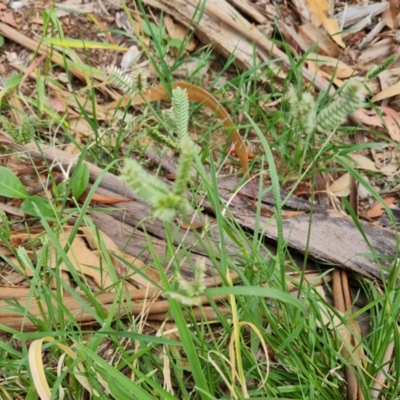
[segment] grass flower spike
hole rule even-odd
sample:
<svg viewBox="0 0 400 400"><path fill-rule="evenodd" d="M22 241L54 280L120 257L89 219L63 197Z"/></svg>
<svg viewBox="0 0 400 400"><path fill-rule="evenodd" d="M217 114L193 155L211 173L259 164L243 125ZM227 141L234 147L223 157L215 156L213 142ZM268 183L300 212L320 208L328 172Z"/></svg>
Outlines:
<svg viewBox="0 0 400 400"><path fill-rule="evenodd" d="M289 89L288 94L288 98L290 106L291 116L292 121L296 126L296 128L300 130L306 134L310 134L314 131L316 124L316 118L315 103L313 98L311 94L307 92L302 94L301 99L299 99L292 84Z"/></svg>
<svg viewBox="0 0 400 400"><path fill-rule="evenodd" d="M35 268L32 263L28 255L27 251L24 247L20 246L16 249L17 256L22 266L33 273L35 272Z"/></svg>
<svg viewBox="0 0 400 400"><path fill-rule="evenodd" d="M176 196L184 197L187 185L190 179L191 171L193 160L195 153L195 147L193 141L187 136L181 140L180 147L181 152L177 169L175 183L174 181L173 192Z"/></svg>
<svg viewBox="0 0 400 400"><path fill-rule="evenodd" d="M179 88L174 89L172 93L172 108L174 116L176 128L176 132L180 140L187 135L188 128L189 112L189 103L187 94L187 90Z"/></svg>
<svg viewBox="0 0 400 400"><path fill-rule="evenodd" d="M4 130L13 138L16 143L20 144L24 144L29 143L33 139L35 132L35 127L33 121L28 117L24 116L19 127L10 122L8 119L3 116L0 116L0 121L2 125Z"/></svg>
<svg viewBox="0 0 400 400"><path fill-rule="evenodd" d="M172 108L171 109L163 110L162 109L161 116L161 117L165 126L167 129L172 131L175 132L177 131L177 128L175 119L175 115Z"/></svg>
<svg viewBox="0 0 400 400"><path fill-rule="evenodd" d="M388 69L397 61L398 57L397 55L393 54L384 61L381 65L375 66L366 74L365 80L366 82L370 81L378 76L379 74Z"/></svg>
<svg viewBox="0 0 400 400"><path fill-rule="evenodd" d="M158 128L154 127L149 127L146 131L147 135L151 137L154 141L173 150L177 150L180 148L179 147L178 143L173 140L173 139L166 135L161 133Z"/></svg>
<svg viewBox="0 0 400 400"><path fill-rule="evenodd" d="M123 91L124 95L128 95L133 97L136 93L141 92L146 88L146 85L140 69L130 74L125 73L120 69L114 66L113 66L108 69L109 78L110 82L116 87Z"/></svg>
<svg viewBox="0 0 400 400"><path fill-rule="evenodd" d="M186 215L191 209L190 205L185 195L186 188L191 176L191 169L195 152L195 148L194 144L187 134L189 111L189 104L186 90L175 88L172 94L172 109L162 114L165 117L167 126L174 127L179 139L179 145L168 137L160 133L157 128L149 128L148 133L153 139L162 144L174 149L180 149L180 156L176 174L176 178L172 190L163 182L158 178L144 170L139 163L133 160L126 160L121 176L135 192L140 199L146 201L154 207L155 211L155 216L163 220L168 221L172 219L178 211Z"/></svg>
<svg viewBox="0 0 400 400"><path fill-rule="evenodd" d="M166 295L176 300L185 305L190 306L199 306L201 303L201 299L200 297L204 292L206 288L205 281L205 274L206 268L204 260L196 262L194 280L191 282L186 281L181 274L177 274L177 281L179 284L179 289L184 292L184 294L175 292L167 292Z"/></svg>
<svg viewBox="0 0 400 400"><path fill-rule="evenodd" d="M2 210L0 210L0 235L1 233L4 237L7 240L11 238L11 228L10 223L4 211Z"/></svg>
<svg viewBox="0 0 400 400"><path fill-rule="evenodd" d="M321 132L330 131L336 129L339 125L345 121L348 116L363 106L364 101L363 88L363 83L355 79L350 79L345 86L338 99L334 101L320 112L317 117L317 130Z"/></svg>
<svg viewBox="0 0 400 400"><path fill-rule="evenodd" d="M152 204L154 206L160 197L167 196L170 192L168 186L159 179L146 171L136 160L126 159L124 168L123 168L121 176L136 193L137 197Z"/></svg>

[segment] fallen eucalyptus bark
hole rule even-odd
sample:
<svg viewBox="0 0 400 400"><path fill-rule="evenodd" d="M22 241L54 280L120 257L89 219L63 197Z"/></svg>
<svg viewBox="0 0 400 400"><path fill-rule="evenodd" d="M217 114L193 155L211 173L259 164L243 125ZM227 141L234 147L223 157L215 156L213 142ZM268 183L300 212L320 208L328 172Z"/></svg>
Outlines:
<svg viewBox="0 0 400 400"><path fill-rule="evenodd" d="M289 247L308 254L315 259L331 264L344 267L364 276L381 280L387 275L392 263L398 256L398 233L369 224L359 220L360 230L350 217L334 211L315 207L315 209L293 217L285 218L285 207L283 211L283 232L285 240ZM255 212L250 210L244 214L243 210L249 207L247 200L237 196L230 203L229 210L241 226L251 229L254 227ZM267 237L275 240L279 237L276 220L260 215L259 220L260 231ZM227 201L231 198L230 192L221 191L220 196ZM266 208L273 212L273 204L263 203Z"/></svg>
<svg viewBox="0 0 400 400"><path fill-rule="evenodd" d="M392 262L399 256L398 233L363 221L359 221L360 230L349 216L320 206L294 196L287 197L287 193L281 192L281 198L284 202L282 211L284 238L289 248L293 248L318 260L337 266L344 267L366 277L382 280L387 274L391 267ZM247 183L233 196L233 192L239 185L239 179L232 177L218 178L218 186L221 199L227 204L231 214L241 226L250 230L254 230L256 217L259 219L259 232L270 239L277 240L278 234L275 218L271 218L274 214L274 202L271 188L263 186L261 203L262 207L260 215L256 215L254 205L258 202L253 200L254 190L259 188L258 182L254 180L252 184ZM155 152L149 151L145 153L156 163L160 162L168 172L174 173L176 166L175 161L165 156L161 157ZM206 211L213 213L211 205L204 203Z"/></svg>
<svg viewBox="0 0 400 400"><path fill-rule="evenodd" d="M301 199L291 196L285 203L283 210L283 228L285 241L288 247L335 266L341 266L366 277L382 280L390 269L392 261L398 257L397 232L382 228L360 221L361 232L350 217L318 206ZM227 178L218 180L219 195L228 207L231 214L242 227L248 230L255 230L255 218L259 218L259 233L270 239L276 240L278 236L276 221L273 217L274 204L271 192L267 188L263 188L261 215L256 215L253 197L255 187L258 191L258 184L254 182L241 188L236 195L232 196L232 189L237 187L240 179ZM140 229L164 240L164 224L158 220L143 220L144 216L149 215L149 207L135 198L133 191L118 177L103 170L88 162L91 183L100 180L100 190L110 190L114 196L121 196L136 199L131 203L121 203L114 206L122 211L113 211L113 217L135 228L141 223ZM75 164L70 154L46 145L41 145L40 152L33 143L23 146L15 144L9 136L2 131L0 143L21 152L28 151L31 157L45 159L51 164L55 159L66 168ZM207 240L207 245L211 245L217 253L219 233L211 223L211 228L206 231L206 237L200 240L200 235L182 228L178 228L179 234L176 238L176 245L184 238L183 243L196 253L203 254L201 240ZM228 252L231 256L238 255L239 250L232 241L228 243ZM203 202L206 211L212 215L213 210L211 205ZM199 214L199 221L203 223L207 217L203 214ZM169 162L171 169L175 163ZM283 192L281 198L286 198Z"/></svg>

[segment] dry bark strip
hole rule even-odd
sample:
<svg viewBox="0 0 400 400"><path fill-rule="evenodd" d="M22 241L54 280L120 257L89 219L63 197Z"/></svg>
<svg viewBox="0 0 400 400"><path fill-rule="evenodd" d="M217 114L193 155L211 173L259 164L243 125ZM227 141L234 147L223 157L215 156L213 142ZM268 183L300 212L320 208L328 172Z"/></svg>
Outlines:
<svg viewBox="0 0 400 400"><path fill-rule="evenodd" d="M308 250L308 254L314 258L328 263L344 267L366 277L381 280L386 276L393 260L398 257L398 250L396 245L397 237L396 233L364 222L360 222L361 227L368 241L369 245L350 217L331 210L317 208L311 213L307 212L296 217L284 219L283 224L283 233L288 246L304 253ZM250 229L254 227L255 214L250 209L246 214L243 211L248 203L238 196L230 204L229 209L232 214L242 226ZM265 236L275 240L278 238L278 231L275 219L260 216L259 224ZM231 197L229 193L221 193L221 197L227 202ZM267 208L273 211L271 204L266 204ZM310 232L309 243L308 243L309 230Z"/></svg>

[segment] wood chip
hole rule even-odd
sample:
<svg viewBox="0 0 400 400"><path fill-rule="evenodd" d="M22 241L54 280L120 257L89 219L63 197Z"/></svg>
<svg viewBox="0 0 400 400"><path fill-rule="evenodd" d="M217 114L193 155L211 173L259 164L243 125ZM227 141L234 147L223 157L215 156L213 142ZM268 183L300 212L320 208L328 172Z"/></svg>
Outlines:
<svg viewBox="0 0 400 400"><path fill-rule="evenodd" d="M346 28L358 22L367 16L374 17L382 13L389 8L389 3L374 3L367 6L354 6L346 7L343 11L336 14L335 16L339 22L339 25L344 28Z"/></svg>

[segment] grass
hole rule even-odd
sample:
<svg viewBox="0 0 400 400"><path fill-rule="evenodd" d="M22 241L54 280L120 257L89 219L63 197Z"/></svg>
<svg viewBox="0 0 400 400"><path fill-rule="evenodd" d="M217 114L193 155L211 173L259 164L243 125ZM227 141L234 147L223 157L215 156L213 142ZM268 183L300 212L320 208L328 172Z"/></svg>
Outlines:
<svg viewBox="0 0 400 400"><path fill-rule="evenodd" d="M71 193L83 177L61 189L55 181L50 187L60 195L53 201L56 218L50 219L39 207L35 209L43 228L43 246L29 236L23 244L30 250L31 274L13 241L13 224L10 238L3 231L0 238L11 253L1 257L9 267L25 274L30 286L27 303L40 304L37 315L15 300L8 300L0 311L11 310L25 319L35 331L15 328L0 320L2 330L7 333L0 342L1 354L2 398L56 398L64 393L67 398L118 399L242 399L246 398L269 399L345 399L346 381L345 368L353 372L365 398L395 399L399 396L400 365L398 320L400 291L397 282L398 265L380 287L374 282L360 277L356 298L364 294L368 300L352 315L338 311L327 301L331 286L326 284L324 293L317 284L318 276L311 283L303 280L308 257L300 267L295 264L280 232L276 253L270 251L262 234L245 232L225 208L219 194L217 178L221 167L226 174L226 148L219 151L214 165L213 150L208 144L212 135L220 129L220 121L202 116L199 105L190 105L191 126L200 132L198 142L201 146L195 164L198 174L196 184L188 186L195 200L201 195L212 207L219 237L209 238L198 233L196 239L215 276L221 279L221 286L204 289L215 317L207 319L205 308L200 307L200 319L192 308L169 297L167 319L157 323L146 316L153 299L140 304L144 312L131 312L137 304L126 297L124 281L115 274L110 251L98 231L102 275L109 269L115 296L105 307L89 278L77 271L77 264L68 251L76 239L80 225L93 227L90 213L94 208L90 202L100 183L100 178L92 185L84 203L71 202ZM223 101L257 155L251 166L253 175L263 170L274 192L276 220L282 228L280 187L294 192L299 181L308 181L312 187L315 174L321 171L348 171L379 201L383 201L371 184L345 160L344 155L368 147L345 142L355 129L347 128L328 136L306 135L288 123L288 105L282 93L271 91L275 83L265 64L244 72L234 69L231 58L215 68L210 85L213 93L230 100ZM81 152L79 163L86 159L119 176L121 158L128 156L147 162L137 135L143 134L140 126L158 121L163 104L146 105L134 114L136 124L129 133L124 125L131 113L125 109L120 120L116 115L109 125L97 120L97 90L89 83L87 90L87 104L80 104L77 109L84 124L93 131L93 138L77 145ZM143 269L128 263L129 270L156 285L163 293L178 290L177 275L184 260L195 270L196 264L189 259L191 246L181 243L177 223L164 224L165 252L161 257L144 223L152 221L150 216L136 226L147 236L147 263ZM75 141L69 120L42 106L47 95L45 84L50 78L44 74L36 90L43 98L28 100L20 91L16 97L27 103L35 115L47 120L48 126L36 124L36 142L39 149L46 141L47 129L55 126L64 136L56 141ZM173 81L171 69L165 61L165 38L157 32L139 2L140 11L151 35L151 48L143 47L163 84ZM209 49L203 49L191 58L184 56L184 41L178 51L175 65L198 58L203 64L214 56ZM94 323L88 326L79 321L80 315L64 304L66 295L74 300ZM288 293L288 267L300 277L295 286L298 290L297 296ZM370 332L361 336L353 320L370 317ZM301 89L298 69L294 68L286 81L280 84L285 90L292 81ZM386 376L385 386L373 393L374 378L380 372ZM56 254L52 263L45 260L43 250L51 242ZM59 26L55 16L50 16L43 37ZM15 110L6 96L0 112L5 115ZM335 267L322 268L316 261L313 265L320 278ZM261 105L281 100L266 113ZM263 77L270 85L270 92L257 82ZM61 267L74 282L72 288L65 280ZM145 272L151 268L158 274L159 282ZM356 352L349 340L349 331L356 339ZM260 226L260 202L254 227ZM72 175L85 175L78 165ZM289 54L295 67L303 63ZM224 296L223 303L217 303L212 296ZM238 247L235 255L229 250L233 242ZM150 163L149 167L154 173L163 172ZM233 285L235 274L239 276L240 286ZM199 83L196 74L186 80ZM322 97L318 107L331 100ZM68 56L75 55L75 49L67 49ZM386 350L394 343L393 355ZM221 85L224 76L233 77ZM21 221L15 218L11 222L17 226ZM231 156L230 163L239 164ZM67 58L63 66L68 71ZM29 220L28 230L34 228ZM102 132L109 132L106 140Z"/></svg>

